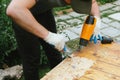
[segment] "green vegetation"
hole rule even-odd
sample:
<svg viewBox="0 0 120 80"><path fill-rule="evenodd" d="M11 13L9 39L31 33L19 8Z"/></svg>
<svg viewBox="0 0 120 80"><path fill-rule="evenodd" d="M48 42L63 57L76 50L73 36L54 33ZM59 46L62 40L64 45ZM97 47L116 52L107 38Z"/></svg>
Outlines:
<svg viewBox="0 0 120 80"><path fill-rule="evenodd" d="M99 4L111 3L109 2L117 1L115 0L98 0L97 1L101 3Z"/></svg>
<svg viewBox="0 0 120 80"><path fill-rule="evenodd" d="M5 63L3 62L6 55L7 57L11 51L15 50L17 46L16 43L14 36L14 33L11 26L11 21L6 15L6 7L9 2L9 0L8 1L6 0L0 0L0 15L1 13L0 18L0 55L3 55L1 56L0 57L0 64ZM1 69L1 64L0 67Z"/></svg>

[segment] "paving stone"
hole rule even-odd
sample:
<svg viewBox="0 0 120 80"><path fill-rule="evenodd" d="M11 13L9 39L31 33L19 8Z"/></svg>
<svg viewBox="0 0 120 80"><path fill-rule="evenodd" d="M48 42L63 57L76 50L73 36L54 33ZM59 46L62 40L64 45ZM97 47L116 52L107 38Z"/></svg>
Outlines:
<svg viewBox="0 0 120 80"><path fill-rule="evenodd" d="M103 20L102 21L105 23L110 23L112 20L106 17L101 19Z"/></svg>
<svg viewBox="0 0 120 80"><path fill-rule="evenodd" d="M115 5L111 3L107 3L107 4L100 6L100 11L102 11L116 6L117 5Z"/></svg>
<svg viewBox="0 0 120 80"><path fill-rule="evenodd" d="M82 22L84 22L84 21L88 15L84 15L77 18L83 20Z"/></svg>
<svg viewBox="0 0 120 80"><path fill-rule="evenodd" d="M120 0L118 0L113 3L113 4L118 5L120 5Z"/></svg>
<svg viewBox="0 0 120 80"><path fill-rule="evenodd" d="M104 29L105 28L110 26L102 22L101 25L100 29Z"/></svg>
<svg viewBox="0 0 120 80"><path fill-rule="evenodd" d="M74 17L77 17L82 15L80 14L75 12L71 12L67 15Z"/></svg>
<svg viewBox="0 0 120 80"><path fill-rule="evenodd" d="M120 22L115 22L117 21L110 23L110 25L118 29L119 31L120 29Z"/></svg>
<svg viewBox="0 0 120 80"><path fill-rule="evenodd" d="M70 27L71 27L71 26L64 22L57 22L56 24L58 32L59 31L63 31L61 30L66 29Z"/></svg>
<svg viewBox="0 0 120 80"><path fill-rule="evenodd" d="M75 39L79 37L78 35L73 32L72 32L68 30L64 30L61 34L65 36L66 36L65 41L67 41Z"/></svg>
<svg viewBox="0 0 120 80"><path fill-rule="evenodd" d="M72 25L77 24L81 24L82 23L81 20L77 19L73 19L65 21L69 23L70 24L74 24Z"/></svg>
<svg viewBox="0 0 120 80"><path fill-rule="evenodd" d="M113 8L111 9L118 12L119 10L120 12L120 6L116 6L117 7Z"/></svg>
<svg viewBox="0 0 120 80"><path fill-rule="evenodd" d="M114 19L120 21L120 13L114 13L114 14L107 16Z"/></svg>
<svg viewBox="0 0 120 80"><path fill-rule="evenodd" d="M79 26L72 28L69 29L70 31L76 33L77 35L81 35L80 34L82 30L82 25L79 25Z"/></svg>
<svg viewBox="0 0 120 80"><path fill-rule="evenodd" d="M65 22L57 22L57 24L63 25L67 25L66 24Z"/></svg>
<svg viewBox="0 0 120 80"><path fill-rule="evenodd" d="M120 35L120 30L114 29L116 28L108 27L110 28L106 28L101 31L102 33L106 35L111 37L115 37L119 35Z"/></svg>
<svg viewBox="0 0 120 80"><path fill-rule="evenodd" d="M103 11L99 14L102 15L106 14L105 15L107 14L114 13L117 11L109 10L105 10L107 11Z"/></svg>
<svg viewBox="0 0 120 80"><path fill-rule="evenodd" d="M117 37L115 40L118 42L120 42L120 37Z"/></svg>
<svg viewBox="0 0 120 80"><path fill-rule="evenodd" d="M62 16L57 16L55 17L56 21L60 19L60 20L64 20L72 18L71 16L67 15L60 15Z"/></svg>

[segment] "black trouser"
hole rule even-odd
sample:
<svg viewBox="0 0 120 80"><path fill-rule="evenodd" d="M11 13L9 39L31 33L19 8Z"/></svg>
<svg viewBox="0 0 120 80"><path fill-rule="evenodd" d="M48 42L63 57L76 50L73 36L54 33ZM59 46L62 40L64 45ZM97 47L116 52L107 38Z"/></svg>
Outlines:
<svg viewBox="0 0 120 80"><path fill-rule="evenodd" d="M43 47L43 49L44 49L48 59L50 63L50 67L52 68L56 66L56 65L62 61L62 57L60 53L61 52L59 52L44 41L41 39L26 31L22 29L17 24L13 23L13 26L15 33L18 45L18 46L20 53L21 56L23 61L23 69L25 80L39 80L38 71L39 71L40 55L41 51L40 50L40 43ZM36 20L50 31L52 32L56 32L56 27L54 17L52 14L51 10L50 10L46 12L35 16Z"/></svg>

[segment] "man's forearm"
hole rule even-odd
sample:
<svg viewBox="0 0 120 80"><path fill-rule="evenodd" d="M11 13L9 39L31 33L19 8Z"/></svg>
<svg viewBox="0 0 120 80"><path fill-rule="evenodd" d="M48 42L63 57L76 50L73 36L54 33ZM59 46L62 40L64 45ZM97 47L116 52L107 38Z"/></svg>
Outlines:
<svg viewBox="0 0 120 80"><path fill-rule="evenodd" d="M12 7L11 9L11 5L7 10L7 12L8 16L9 16L18 24L24 29L29 32L32 33L37 36L44 39L48 34L48 30L46 29L41 25L37 22L29 10L29 9L21 7L18 7L18 6L14 8Z"/></svg>
<svg viewBox="0 0 120 80"><path fill-rule="evenodd" d="M99 7L96 0L92 0L92 3L91 14L97 17L100 17L100 12Z"/></svg>

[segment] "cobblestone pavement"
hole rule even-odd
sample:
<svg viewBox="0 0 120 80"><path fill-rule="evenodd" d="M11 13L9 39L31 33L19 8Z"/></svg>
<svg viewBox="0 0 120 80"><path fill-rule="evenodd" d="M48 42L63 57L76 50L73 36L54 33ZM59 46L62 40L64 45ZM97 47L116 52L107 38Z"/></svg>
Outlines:
<svg viewBox="0 0 120 80"><path fill-rule="evenodd" d="M104 4L106 5L101 5L100 8L102 22L100 30L101 30L101 34L104 36L111 37L116 41L120 42L120 0L117 0L117 1L110 3ZM84 14L79 14L75 12L70 12L70 13L59 16L55 16L55 17L57 24L58 32L66 36L66 41L72 40L74 39L79 38L80 32L81 34L82 25L85 19L86 15Z"/></svg>

